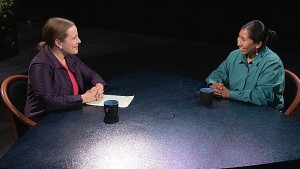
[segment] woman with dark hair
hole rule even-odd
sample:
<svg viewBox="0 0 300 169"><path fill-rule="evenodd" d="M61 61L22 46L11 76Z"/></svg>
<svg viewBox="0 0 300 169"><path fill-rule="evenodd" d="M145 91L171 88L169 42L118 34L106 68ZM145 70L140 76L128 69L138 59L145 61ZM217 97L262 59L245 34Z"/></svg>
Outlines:
<svg viewBox="0 0 300 169"><path fill-rule="evenodd" d="M25 115L35 121L36 121L48 113L64 110L76 107L81 107L83 103L94 101L102 97L104 86L106 84L102 77L85 65L79 58L75 56L78 52L78 46L81 42L78 35L77 28L73 22L67 19L55 17L48 19L43 28L42 36L44 40L37 45L39 52L33 59L30 64L28 72L29 79L28 80L28 87L27 100L25 108ZM84 92L85 87L84 84L89 84L94 87Z"/></svg>
<svg viewBox="0 0 300 169"><path fill-rule="evenodd" d="M206 78L206 82L208 83L209 87L213 89L215 95L221 98L228 98L246 102L250 102L259 105L266 105L281 110L284 105L284 101L283 94L285 82L284 83L285 76L283 63L276 53L267 47L269 40L275 37L276 33L265 26L261 21L254 20L242 26L237 39L237 45L239 49L232 51L224 62Z"/></svg>

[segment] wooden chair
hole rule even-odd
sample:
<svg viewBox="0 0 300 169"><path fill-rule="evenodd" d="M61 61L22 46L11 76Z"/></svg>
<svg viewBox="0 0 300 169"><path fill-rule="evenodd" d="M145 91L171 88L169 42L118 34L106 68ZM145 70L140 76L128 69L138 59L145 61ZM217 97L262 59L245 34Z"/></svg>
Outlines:
<svg viewBox="0 0 300 169"><path fill-rule="evenodd" d="M297 75L292 72L289 70L285 69L285 84L286 84L284 93L285 105L285 109L284 114L291 116L292 115L295 113L295 109L296 109L300 101L300 80Z"/></svg>
<svg viewBox="0 0 300 169"><path fill-rule="evenodd" d="M8 77L2 82L1 87L1 95L4 102L8 110L9 114L9 119L13 132L13 136L15 140L18 140L29 128L30 127L35 125L36 123L24 115L24 111L23 111L25 106L27 94L27 86L28 76L24 75L13 75Z"/></svg>

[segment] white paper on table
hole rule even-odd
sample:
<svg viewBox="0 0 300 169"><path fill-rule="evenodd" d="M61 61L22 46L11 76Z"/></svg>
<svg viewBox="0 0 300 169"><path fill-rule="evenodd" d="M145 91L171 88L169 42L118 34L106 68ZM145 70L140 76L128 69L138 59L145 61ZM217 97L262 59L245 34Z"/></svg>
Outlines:
<svg viewBox="0 0 300 169"><path fill-rule="evenodd" d="M118 102L118 106L122 108L124 108L128 107L128 106L131 102L133 100L134 96L127 96L111 95L104 95L101 99L97 101L91 102L86 103L86 104L96 106L104 106L104 102L107 100L117 100Z"/></svg>

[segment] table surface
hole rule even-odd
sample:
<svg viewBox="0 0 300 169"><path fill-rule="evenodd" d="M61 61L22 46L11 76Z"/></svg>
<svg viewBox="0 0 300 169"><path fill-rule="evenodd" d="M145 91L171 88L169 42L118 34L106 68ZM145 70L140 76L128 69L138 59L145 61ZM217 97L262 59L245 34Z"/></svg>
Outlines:
<svg viewBox="0 0 300 169"><path fill-rule="evenodd" d="M300 122L269 107L260 106L224 99L214 99L212 105L203 107L193 94L204 84L199 81L167 72L148 70L139 70L116 78L108 82L109 88L106 94L125 95L136 95L128 108L119 108L119 122L114 124L105 124L103 107L85 106L81 109L52 114L48 115L16 142L0 160L0 167L9 168L123 168L157 168L224 168L256 165L300 159Z"/></svg>

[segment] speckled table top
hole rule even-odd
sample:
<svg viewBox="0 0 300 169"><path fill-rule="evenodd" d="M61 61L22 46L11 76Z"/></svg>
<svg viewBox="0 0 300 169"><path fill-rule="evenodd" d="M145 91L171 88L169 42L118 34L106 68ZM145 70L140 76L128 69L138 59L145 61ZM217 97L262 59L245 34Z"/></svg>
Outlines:
<svg viewBox="0 0 300 169"><path fill-rule="evenodd" d="M48 115L35 126L30 129L21 139L17 141L5 155L0 159L0 168L124 168L153 168L157 169L174 168L225 168L264 164L299 159L300 155L300 122L290 117L284 115L271 108L227 100L213 100L213 104L209 106L203 106L193 95L204 84L198 81L171 73L149 70L139 70L116 78L108 82L109 87L106 93L120 95L136 95L128 108L119 108L119 122L112 124L105 124L103 107L85 106L81 109Z"/></svg>

